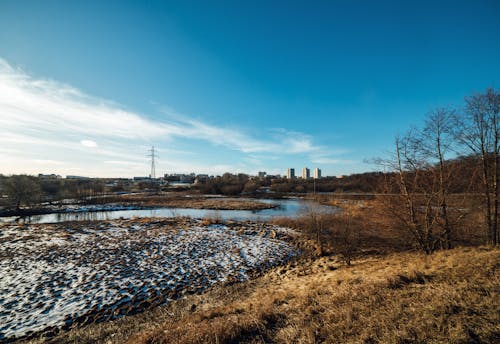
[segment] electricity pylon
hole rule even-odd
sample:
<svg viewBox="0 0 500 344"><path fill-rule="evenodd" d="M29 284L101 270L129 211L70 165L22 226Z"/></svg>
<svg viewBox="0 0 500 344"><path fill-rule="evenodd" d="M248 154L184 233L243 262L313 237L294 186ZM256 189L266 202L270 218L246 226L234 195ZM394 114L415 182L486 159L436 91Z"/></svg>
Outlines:
<svg viewBox="0 0 500 344"><path fill-rule="evenodd" d="M155 168L155 159L159 157L158 156L155 150L154 146L152 146L152 147L149 151L148 149L149 154L147 156L151 158L151 168L150 179L156 179Z"/></svg>

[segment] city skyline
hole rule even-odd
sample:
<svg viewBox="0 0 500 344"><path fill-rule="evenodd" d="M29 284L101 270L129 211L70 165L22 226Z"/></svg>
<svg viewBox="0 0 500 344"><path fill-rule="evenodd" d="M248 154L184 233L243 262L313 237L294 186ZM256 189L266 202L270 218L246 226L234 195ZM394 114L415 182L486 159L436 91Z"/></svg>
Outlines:
<svg viewBox="0 0 500 344"><path fill-rule="evenodd" d="M180 173L176 172L170 173L161 173L161 170L160 173L156 173L156 177L152 178L151 174L147 175L135 176L126 178L120 177L104 177L101 179L132 179L137 178L150 179L165 179L171 177L192 177L192 178L200 176L217 177L221 177L223 174L206 174L193 172L189 173ZM44 174L40 173L37 175L33 175L36 177L43 178L62 179L60 178L73 179L85 179L94 178L89 176L81 175L60 175L52 173L53 174ZM265 178L288 178L289 171L285 171L285 174L269 174L265 171L260 171L255 174L245 174L250 177ZM305 179L316 179L334 177L343 177L342 175L334 176L322 175L321 169L315 167L311 175L311 169L308 169L308 177ZM236 175L230 171L225 172L233 175ZM304 178L303 174L298 178ZM294 174L293 178L297 178ZM97 176L96 179L100 179Z"/></svg>
<svg viewBox="0 0 500 344"><path fill-rule="evenodd" d="M285 166L316 166L327 175L346 175L380 169L370 161L392 150L394 137L413 125L421 125L426 114L434 108L463 104L464 97L498 85L500 74L498 38L500 5L492 1L403 3L395 1L331 1L312 4L300 1L243 3L151 1L146 6L130 1L113 2L19 1L0 1L0 154L2 174L35 174L87 175L91 177L130 177L147 174L151 166L145 152L153 145L158 153L157 170L167 173L244 173L255 175L264 169L270 174L282 174Z"/></svg>

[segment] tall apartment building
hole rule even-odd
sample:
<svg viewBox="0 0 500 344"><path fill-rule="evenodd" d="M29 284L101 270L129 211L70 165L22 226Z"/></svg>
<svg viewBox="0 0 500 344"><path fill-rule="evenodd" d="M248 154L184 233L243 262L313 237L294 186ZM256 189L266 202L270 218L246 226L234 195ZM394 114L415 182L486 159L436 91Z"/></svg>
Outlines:
<svg viewBox="0 0 500 344"><path fill-rule="evenodd" d="M305 166L302 170L302 178L305 179L309 179L310 177L310 169L306 167Z"/></svg>
<svg viewBox="0 0 500 344"><path fill-rule="evenodd" d="M320 179L321 177L321 169L317 168L315 168L313 174L313 178L316 179Z"/></svg>
<svg viewBox="0 0 500 344"><path fill-rule="evenodd" d="M295 178L295 169L293 168L288 168L287 173L287 177L288 179L292 179Z"/></svg>

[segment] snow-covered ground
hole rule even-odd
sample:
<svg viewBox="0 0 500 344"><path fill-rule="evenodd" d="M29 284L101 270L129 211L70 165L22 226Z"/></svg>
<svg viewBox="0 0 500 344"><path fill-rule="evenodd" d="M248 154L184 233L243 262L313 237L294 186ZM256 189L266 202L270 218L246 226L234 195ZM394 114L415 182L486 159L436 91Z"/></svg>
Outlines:
<svg viewBox="0 0 500 344"><path fill-rule="evenodd" d="M138 312L149 306L165 303L186 293L200 292L217 282L246 280L249 272L282 263L297 254L296 248L281 240L271 239L290 234L290 230L270 225L258 224L243 224L229 228L223 225L204 225L196 220L183 220L176 224L171 220L117 220L76 224L26 225L3 224L0 229L0 339L23 336L50 328L69 327L75 323L100 321Z"/></svg>

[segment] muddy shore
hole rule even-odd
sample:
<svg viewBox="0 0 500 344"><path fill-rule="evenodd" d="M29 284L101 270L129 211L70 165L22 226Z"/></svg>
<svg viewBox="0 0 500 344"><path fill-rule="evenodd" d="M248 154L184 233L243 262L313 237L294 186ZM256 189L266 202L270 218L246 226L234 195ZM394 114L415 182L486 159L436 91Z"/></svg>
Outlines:
<svg viewBox="0 0 500 344"><path fill-rule="evenodd" d="M23 208L18 210L8 209L0 210L0 217L18 217L57 213L80 212L114 211L119 210L142 210L160 208L181 208L196 209L219 210L256 210L271 209L277 207L277 205L249 199L226 199L222 198L190 197L132 196L118 197L88 200L83 203L79 203L59 205L46 205L42 207L32 208Z"/></svg>
<svg viewBox="0 0 500 344"><path fill-rule="evenodd" d="M189 197L176 198L160 197L136 198L132 197L125 202L138 205L145 206L165 207L174 208L208 209L213 210L258 210L276 208L276 204L265 203L257 200L245 199L206 198L201 197L197 198Z"/></svg>

